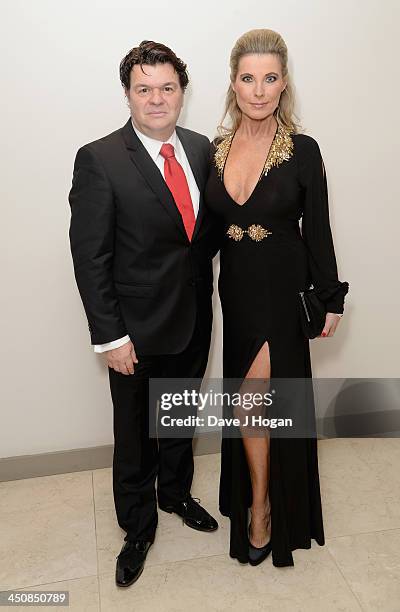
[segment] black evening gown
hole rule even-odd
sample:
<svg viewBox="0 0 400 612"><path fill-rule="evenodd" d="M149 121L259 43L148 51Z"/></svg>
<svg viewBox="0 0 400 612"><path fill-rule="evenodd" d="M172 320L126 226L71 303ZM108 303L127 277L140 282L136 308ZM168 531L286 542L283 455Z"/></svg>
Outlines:
<svg viewBox="0 0 400 612"><path fill-rule="evenodd" d="M247 201L242 205L237 204L228 193L223 183L223 172L234 134L213 142L211 154L211 168L205 194L206 204L221 223L220 275L218 285L223 317L223 378L243 379L263 344L268 341L270 350L271 378L312 378L309 341L302 333L298 292L313 285L330 312L342 313L348 283L339 281L329 218L327 182L322 158L317 141L306 134L294 134L284 127L278 126L259 180ZM271 436L270 441L270 481L272 561L275 566L294 565L292 551L299 548L310 549L312 538L321 546L325 544L320 492L316 437L298 438L282 438ZM244 563L248 561L248 509L251 504L251 483L242 438L222 439L219 502L221 514L231 517L230 556ZM305 409L311 411L315 423L314 398L312 394ZM264 228L273 233L265 236Z"/></svg>

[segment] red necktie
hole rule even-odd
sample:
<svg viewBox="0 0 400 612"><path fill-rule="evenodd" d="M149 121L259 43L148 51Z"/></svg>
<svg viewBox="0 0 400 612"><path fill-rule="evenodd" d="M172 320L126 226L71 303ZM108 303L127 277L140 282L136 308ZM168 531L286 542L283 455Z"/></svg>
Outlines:
<svg viewBox="0 0 400 612"><path fill-rule="evenodd" d="M189 188L185 174L182 167L176 159L173 145L169 144L163 144L160 151L160 155L164 158L164 172L165 180L173 196L175 202L180 212L189 240L191 241L195 225L195 218L194 211Z"/></svg>

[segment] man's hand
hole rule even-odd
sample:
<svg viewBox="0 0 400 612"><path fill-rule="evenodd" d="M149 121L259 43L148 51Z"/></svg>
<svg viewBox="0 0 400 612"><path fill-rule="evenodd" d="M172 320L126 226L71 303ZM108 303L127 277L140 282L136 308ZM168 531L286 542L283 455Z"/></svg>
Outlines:
<svg viewBox="0 0 400 612"><path fill-rule="evenodd" d="M331 337L333 336L338 325L341 319L341 317L334 313L329 313L329 311L326 315L325 325L321 333L322 334L316 337Z"/></svg>
<svg viewBox="0 0 400 612"><path fill-rule="evenodd" d="M107 359L108 367L113 368L117 372L127 375L134 373L134 363L138 363L138 359L137 359L133 342L129 341L118 348L107 351L104 353Z"/></svg>

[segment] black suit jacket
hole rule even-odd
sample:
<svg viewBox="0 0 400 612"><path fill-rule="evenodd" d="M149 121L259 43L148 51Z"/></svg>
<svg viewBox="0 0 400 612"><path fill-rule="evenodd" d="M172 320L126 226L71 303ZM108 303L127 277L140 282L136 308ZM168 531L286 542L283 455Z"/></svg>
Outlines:
<svg viewBox="0 0 400 612"><path fill-rule="evenodd" d="M189 342L197 315L202 319L206 333L210 333L212 318L212 259L218 249L217 223L204 206L203 191L209 168L210 143L207 137L180 127L175 128L186 154L200 191L199 210L192 240L187 237L180 213L159 170L136 135L130 118L122 128L79 149L76 156L69 200L71 209L70 242L76 280L88 320L92 344L102 344L129 334L138 354L171 354L181 352Z"/></svg>

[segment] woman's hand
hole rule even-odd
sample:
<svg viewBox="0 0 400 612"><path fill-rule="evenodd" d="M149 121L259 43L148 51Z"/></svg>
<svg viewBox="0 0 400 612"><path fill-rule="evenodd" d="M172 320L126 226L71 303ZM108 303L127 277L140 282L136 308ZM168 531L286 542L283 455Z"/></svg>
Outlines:
<svg viewBox="0 0 400 612"><path fill-rule="evenodd" d="M333 336L340 321L341 317L337 314L328 312L326 315L325 325L321 333L322 334L316 337L329 337Z"/></svg>

